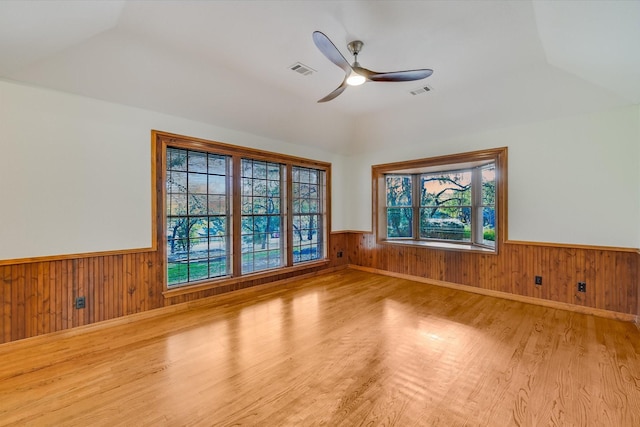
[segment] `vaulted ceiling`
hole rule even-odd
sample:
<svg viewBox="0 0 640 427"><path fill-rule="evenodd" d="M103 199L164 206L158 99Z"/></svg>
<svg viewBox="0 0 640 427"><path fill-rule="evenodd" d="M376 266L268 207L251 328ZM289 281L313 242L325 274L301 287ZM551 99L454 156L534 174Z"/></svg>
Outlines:
<svg viewBox="0 0 640 427"><path fill-rule="evenodd" d="M22 1L4 0L0 2L0 77L25 83L147 109L344 154L370 149L368 142L373 133L391 128L400 136L407 128L428 138L445 138L456 134L640 103L640 1L145 1ZM420 82L372 83L350 88L332 102L316 103L341 83L344 72L319 53L310 36L317 29L328 35L349 61L353 60L345 45L356 38L365 42L358 60L364 67L379 71L431 68L435 74ZM307 77L289 69L297 61L316 71ZM433 90L415 97L410 92L427 84Z"/></svg>

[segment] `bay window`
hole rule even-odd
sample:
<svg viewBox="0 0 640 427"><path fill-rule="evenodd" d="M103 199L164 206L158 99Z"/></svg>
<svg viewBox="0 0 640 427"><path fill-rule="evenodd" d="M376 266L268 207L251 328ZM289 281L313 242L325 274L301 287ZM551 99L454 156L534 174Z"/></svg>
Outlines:
<svg viewBox="0 0 640 427"><path fill-rule="evenodd" d="M375 218L378 241L390 243L411 244L465 250L474 250L496 252L499 234L505 232L499 220L506 215L504 204L506 197L506 148L468 153L373 166Z"/></svg>

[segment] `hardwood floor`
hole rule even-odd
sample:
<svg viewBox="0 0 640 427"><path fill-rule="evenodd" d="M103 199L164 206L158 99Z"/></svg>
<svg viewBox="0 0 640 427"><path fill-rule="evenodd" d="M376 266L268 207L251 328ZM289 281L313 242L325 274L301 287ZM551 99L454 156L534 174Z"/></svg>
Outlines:
<svg viewBox="0 0 640 427"><path fill-rule="evenodd" d="M94 325L80 332L73 330L0 345L0 425L124 425L139 426L180 425L339 426L365 425L406 426L640 426L640 332L634 324L489 297L351 270L342 271L279 285L262 286L216 297L203 306L114 326Z"/></svg>

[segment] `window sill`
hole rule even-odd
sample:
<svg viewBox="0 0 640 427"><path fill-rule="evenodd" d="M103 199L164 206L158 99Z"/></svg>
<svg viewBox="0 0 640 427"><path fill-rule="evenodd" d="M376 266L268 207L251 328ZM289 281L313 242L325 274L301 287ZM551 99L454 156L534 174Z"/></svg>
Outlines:
<svg viewBox="0 0 640 427"><path fill-rule="evenodd" d="M325 259L297 264L293 266L267 270L235 277L225 277L201 282L197 282L193 284L186 284L165 290L163 293L165 299L176 297L181 295L190 294L250 281L279 276L285 274L315 268L328 266L330 259Z"/></svg>
<svg viewBox="0 0 640 427"><path fill-rule="evenodd" d="M378 243L383 244L417 247L440 250L480 253L493 255L497 255L497 249L492 249L470 244L453 243L443 242L417 241L418 240L378 240Z"/></svg>

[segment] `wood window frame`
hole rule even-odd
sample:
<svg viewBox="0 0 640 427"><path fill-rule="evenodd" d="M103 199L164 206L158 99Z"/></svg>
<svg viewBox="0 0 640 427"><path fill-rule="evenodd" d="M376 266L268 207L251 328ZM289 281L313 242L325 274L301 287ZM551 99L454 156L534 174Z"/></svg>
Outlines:
<svg viewBox="0 0 640 427"><path fill-rule="evenodd" d="M162 253L162 261L164 292L165 297L172 297L178 294L194 292L233 284L243 280L261 279L272 277L276 278L282 274L315 267L328 265L330 261L328 257L329 238L331 231L331 163L245 147L214 141L152 130L152 151L155 155L156 174L154 191L156 207L156 238L158 250ZM231 217L237 219L232 221L232 275L221 278L212 278L171 287L167 287L166 202L166 152L167 146L231 156L232 164L231 198L232 202ZM242 158L285 164L286 199L285 214L286 238L285 247L287 252L284 267L242 274L241 263L241 178L240 164ZM292 254L293 240L290 223L292 225L292 200L291 171L293 166L316 169L324 172L324 183L323 236L322 255L320 259L304 262L294 263Z"/></svg>
<svg viewBox="0 0 640 427"><path fill-rule="evenodd" d="M496 148L406 161L382 164L372 166L372 218L373 230L377 244L406 245L436 249L497 254L507 237L507 147ZM386 174L408 175L436 171L452 170L476 166L492 161L496 163L496 232L495 249L490 249L467 242L463 243L428 241L416 239L386 239L386 220L384 213L386 209L385 178ZM419 221L414 218L413 223L413 236L417 236L418 230L416 225ZM412 197L419 197L418 189L412 187ZM414 216L418 213L415 206L420 204L414 202Z"/></svg>

